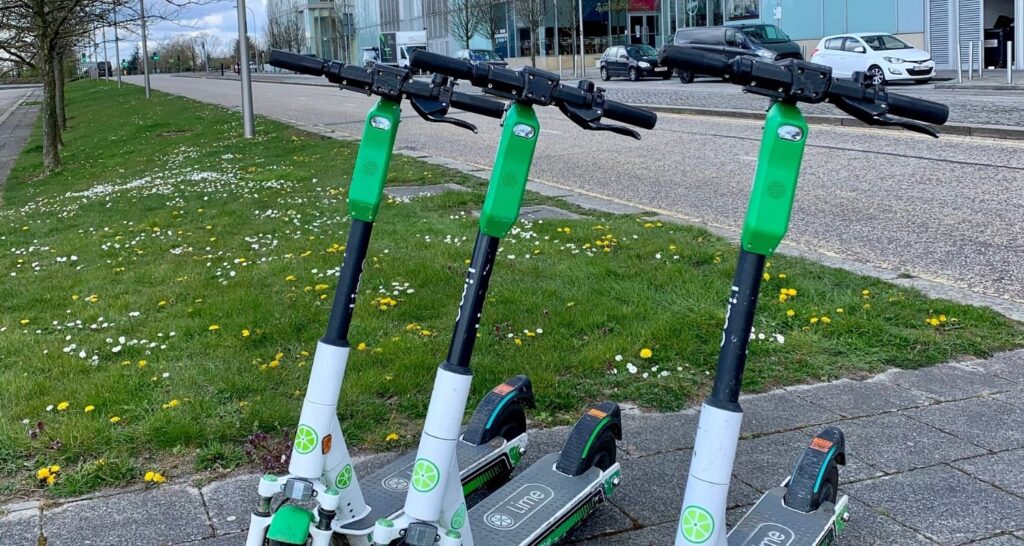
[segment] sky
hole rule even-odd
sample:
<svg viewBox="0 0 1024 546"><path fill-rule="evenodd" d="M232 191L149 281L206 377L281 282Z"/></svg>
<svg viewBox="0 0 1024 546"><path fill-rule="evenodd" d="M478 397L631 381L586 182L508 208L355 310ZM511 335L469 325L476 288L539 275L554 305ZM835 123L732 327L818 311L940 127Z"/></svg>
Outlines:
<svg viewBox="0 0 1024 546"><path fill-rule="evenodd" d="M161 42L167 41L178 35L194 36L204 32L219 37L224 48L228 48L232 42L238 35L237 13L234 0L228 0L202 5L192 6L181 11L174 21L151 21L148 28L148 46L153 49ZM266 21L266 0L246 0L247 25L250 36L261 37ZM122 30L120 36L121 40L120 51L122 59L128 59L136 47L141 47L140 36L127 34ZM107 58L114 64L115 54L112 29L107 28ZM103 45L99 49L99 60L103 60ZM96 41L101 41L101 33L97 32ZM154 5L160 0L153 0Z"/></svg>

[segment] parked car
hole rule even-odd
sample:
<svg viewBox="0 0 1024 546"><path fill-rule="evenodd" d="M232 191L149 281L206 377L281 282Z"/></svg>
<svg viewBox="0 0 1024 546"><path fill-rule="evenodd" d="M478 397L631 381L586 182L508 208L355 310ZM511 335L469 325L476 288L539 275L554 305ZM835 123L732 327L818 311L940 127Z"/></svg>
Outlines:
<svg viewBox="0 0 1024 546"><path fill-rule="evenodd" d="M600 59L599 64L601 79L607 81L613 77L626 77L632 81L637 81L645 77L658 77L664 79L670 78L672 74L668 67L661 66L658 60L658 52L653 47L643 44L632 44L634 45L616 46L610 47L604 51Z"/></svg>
<svg viewBox="0 0 1024 546"><path fill-rule="evenodd" d="M780 29L774 25L770 24L740 24L735 26L747 37L754 40L762 46L776 53L776 59L782 59L793 58L803 60L802 50L799 45L794 42Z"/></svg>
<svg viewBox="0 0 1024 546"><path fill-rule="evenodd" d="M493 66L503 67L507 67L507 62L500 57L497 53L491 50L483 49L461 49L456 52L454 58L470 61L474 63L482 63Z"/></svg>
<svg viewBox="0 0 1024 546"><path fill-rule="evenodd" d="M681 29L676 32L673 41L674 45L692 47L722 55L730 59L740 56L757 56L771 60L786 58L802 58L799 46L791 41L782 31L772 25L759 25L699 27ZM691 83L697 75L690 71L677 71L681 83ZM763 43L753 36L764 37L767 43Z"/></svg>
<svg viewBox="0 0 1024 546"><path fill-rule="evenodd" d="M891 34L877 33L858 33L829 36L821 39L811 54L810 61L831 67L835 77L848 78L855 72L865 72L872 77L872 83L879 85L889 81L912 81L916 83L925 83L935 76L935 64L929 53L915 48Z"/></svg>

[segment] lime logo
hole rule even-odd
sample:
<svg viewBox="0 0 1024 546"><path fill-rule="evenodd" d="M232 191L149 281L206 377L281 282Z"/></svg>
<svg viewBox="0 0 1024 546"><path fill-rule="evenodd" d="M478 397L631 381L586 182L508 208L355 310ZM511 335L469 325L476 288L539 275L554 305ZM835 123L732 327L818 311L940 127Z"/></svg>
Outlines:
<svg viewBox="0 0 1024 546"><path fill-rule="evenodd" d="M296 431L294 448L297 453L304 455L310 453L316 448L319 438L315 430L311 427L307 425L300 425Z"/></svg>
<svg viewBox="0 0 1024 546"><path fill-rule="evenodd" d="M450 528L454 530L460 529L465 525L466 519L466 507L465 503L461 503L458 509L452 517L450 523Z"/></svg>
<svg viewBox="0 0 1024 546"><path fill-rule="evenodd" d="M715 528L714 519L708 511L698 506L692 505L684 509L681 520L681 531L684 538L689 542L693 544L700 544L705 542L711 538Z"/></svg>
<svg viewBox="0 0 1024 546"><path fill-rule="evenodd" d="M336 487L339 489L345 489L350 486L354 475L353 469L351 465L346 465L339 473L336 478Z"/></svg>
<svg viewBox="0 0 1024 546"><path fill-rule="evenodd" d="M795 535L794 531L785 526L774 523L767 523L759 525L742 546L789 546L795 539ZM831 542L823 542L820 544L830 544Z"/></svg>
<svg viewBox="0 0 1024 546"><path fill-rule="evenodd" d="M434 489L439 482L440 474L438 467L433 463L426 459L418 459L414 465L411 477L411 481L414 489L420 492L428 492Z"/></svg>
<svg viewBox="0 0 1024 546"><path fill-rule="evenodd" d="M530 483L523 486L504 499L496 506L484 515L484 522L493 529L500 531L507 531L516 528L524 521L538 512L555 497L554 491L549 487L541 484Z"/></svg>

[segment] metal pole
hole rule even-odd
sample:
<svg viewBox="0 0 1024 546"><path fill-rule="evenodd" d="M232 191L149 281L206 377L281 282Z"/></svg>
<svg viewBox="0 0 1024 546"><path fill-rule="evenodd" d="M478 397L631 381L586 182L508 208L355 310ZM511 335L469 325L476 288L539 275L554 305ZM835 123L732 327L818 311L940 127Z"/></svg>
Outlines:
<svg viewBox="0 0 1024 546"><path fill-rule="evenodd" d="M580 46L580 79L586 79L585 68L586 70L585 61L584 36L583 15L583 0L579 0L579 24Z"/></svg>
<svg viewBox="0 0 1024 546"><path fill-rule="evenodd" d="M969 40L968 59L969 63L968 78L969 81L973 81L974 71L974 42Z"/></svg>
<svg viewBox="0 0 1024 546"><path fill-rule="evenodd" d="M244 0L238 0L237 7L237 14L239 33L239 70L241 82L244 138L254 138L254 118L252 100L251 75L249 71L249 60L247 26L247 16Z"/></svg>
<svg viewBox="0 0 1024 546"><path fill-rule="evenodd" d="M559 35L558 12L558 1L554 0L554 7L555 11L554 18L554 40L555 38L554 52L558 60L558 72L560 78L562 75L562 61L559 48Z"/></svg>
<svg viewBox="0 0 1024 546"><path fill-rule="evenodd" d="M978 68L978 76L980 80L983 77L984 61L984 52L983 41L979 39L978 46L978 61L979 59Z"/></svg>
<svg viewBox="0 0 1024 546"><path fill-rule="evenodd" d="M144 80L145 94L146 98L151 98L151 93L149 59L147 40L146 20L144 8L144 0L140 0L139 4L141 24L142 46L142 56L144 72Z"/></svg>
<svg viewBox="0 0 1024 546"><path fill-rule="evenodd" d="M1006 65L1007 69L1007 84L1013 84L1013 65L1012 60L1013 46L1013 42L1009 41L1007 44L1007 60Z"/></svg>
<svg viewBox="0 0 1024 546"><path fill-rule="evenodd" d="M101 35L103 43L104 63L104 70L106 75L105 79L109 80L111 75L109 74L109 70L107 66L109 63L107 51L107 44L105 36L105 27L102 27L101 31Z"/></svg>
<svg viewBox="0 0 1024 546"><path fill-rule="evenodd" d="M117 29L117 21L116 4L113 13L115 52L116 60L118 64L117 71L117 78L118 86L120 89L122 82L122 70L120 62L119 43L119 39Z"/></svg>
<svg viewBox="0 0 1024 546"><path fill-rule="evenodd" d="M957 42L956 56L957 72L957 83L963 83L962 63L961 50L961 43Z"/></svg>
<svg viewBox="0 0 1024 546"><path fill-rule="evenodd" d="M672 41L674 42L674 36L675 32L679 27L679 0L673 0L674 20L675 24L674 28L670 27L672 31L673 39Z"/></svg>

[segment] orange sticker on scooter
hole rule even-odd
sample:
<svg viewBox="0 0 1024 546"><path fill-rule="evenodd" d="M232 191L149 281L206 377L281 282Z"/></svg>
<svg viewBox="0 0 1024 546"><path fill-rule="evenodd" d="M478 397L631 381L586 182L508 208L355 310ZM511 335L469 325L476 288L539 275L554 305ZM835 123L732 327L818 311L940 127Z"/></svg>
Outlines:
<svg viewBox="0 0 1024 546"><path fill-rule="evenodd" d="M595 408L591 408L586 413L600 420L606 417L607 413L604 412Z"/></svg>
<svg viewBox="0 0 1024 546"><path fill-rule="evenodd" d="M811 448L819 451L827 453L829 449L833 446L833 442L819 437L815 437L812 441L810 445Z"/></svg>
<svg viewBox="0 0 1024 546"><path fill-rule="evenodd" d="M331 449L332 443L332 435L329 434L324 436L322 443L322 453L325 455L329 453Z"/></svg>
<svg viewBox="0 0 1024 546"><path fill-rule="evenodd" d="M492 389L492 392L501 396L503 396L507 394L516 388L510 385L503 383Z"/></svg>

